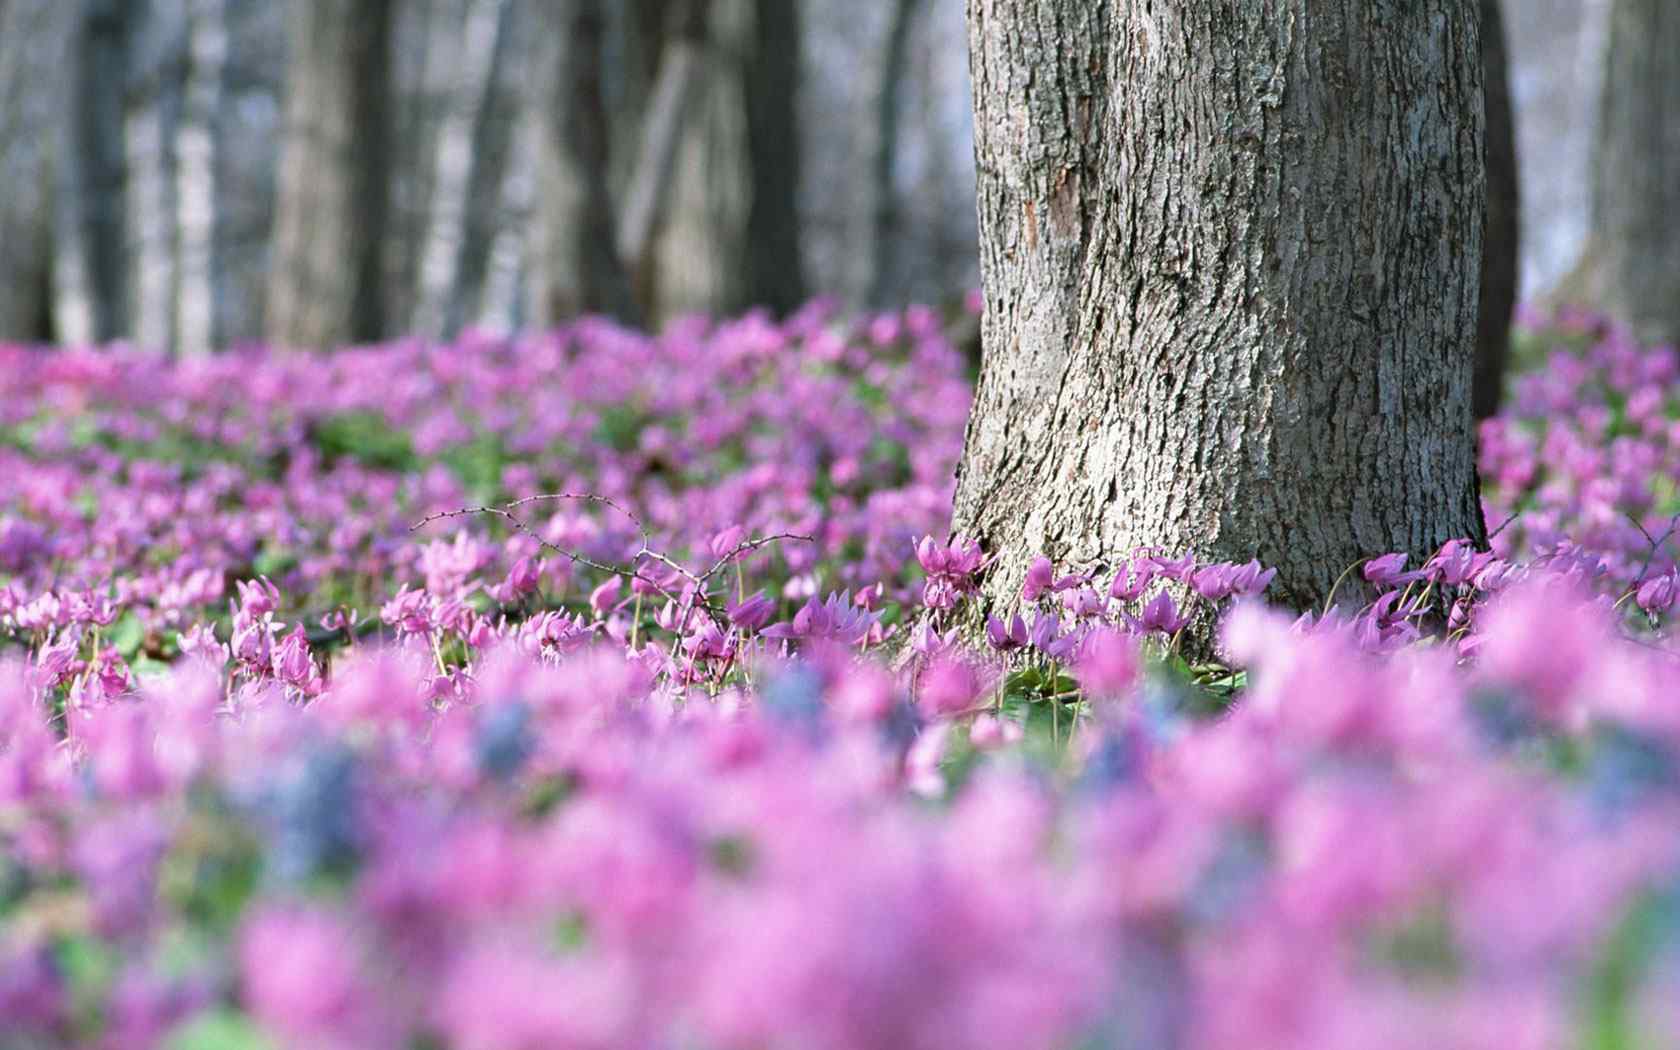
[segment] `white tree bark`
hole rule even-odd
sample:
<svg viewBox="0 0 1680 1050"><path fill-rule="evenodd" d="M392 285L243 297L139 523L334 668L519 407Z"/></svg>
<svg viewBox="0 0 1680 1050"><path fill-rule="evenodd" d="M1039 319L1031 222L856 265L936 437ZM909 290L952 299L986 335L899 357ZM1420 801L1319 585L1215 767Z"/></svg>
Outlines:
<svg viewBox="0 0 1680 1050"><path fill-rule="evenodd" d="M185 0L151 0L134 26L132 83L125 104L123 135L126 177L127 246L130 311L125 333L143 348L166 352L174 349L177 276L173 134L173 78L186 26Z"/></svg>
<svg viewBox="0 0 1680 1050"><path fill-rule="evenodd" d="M1668 0L1611 0L1602 68L1603 86L1599 102L1591 180L1591 227L1581 263L1559 294L1564 298L1599 307L1650 343L1680 343L1680 9Z"/></svg>
<svg viewBox="0 0 1680 1050"><path fill-rule="evenodd" d="M70 86L63 72L67 67L74 11L58 0L8 0L0 5L0 341L33 341L50 337L52 252L54 217L54 163L60 142L54 127L66 117L61 107Z"/></svg>
<svg viewBox="0 0 1680 1050"><path fill-rule="evenodd" d="M176 133L179 281L175 323L179 354L191 357L208 355L218 342L216 232L218 192L216 174L217 124L227 46L224 0L188 0L188 65L182 119Z"/></svg>
<svg viewBox="0 0 1680 1050"><path fill-rule="evenodd" d="M270 340L281 347L324 349L383 336L382 265L388 207L391 21L393 0L297 0L290 9L289 62L267 319Z"/></svg>
<svg viewBox="0 0 1680 1050"><path fill-rule="evenodd" d="M1459 0L1214 0L1182 5L1137 0L969 0L985 296L984 360L958 481L954 524L998 556L985 585L994 604L1016 605L1026 565L1040 552L1073 567L1110 567L1138 545L1277 566L1272 597L1305 608L1322 602L1338 575L1361 558L1390 550L1422 556L1450 537L1482 538L1470 405L1483 218L1483 100L1477 5Z"/></svg>
<svg viewBox="0 0 1680 1050"><path fill-rule="evenodd" d="M654 246L653 314L661 320L688 313L720 314L742 307L746 289L747 227L752 199L752 175L746 105L745 58L753 34L753 0L711 0L708 22L708 43L678 145L665 219Z"/></svg>
<svg viewBox="0 0 1680 1050"><path fill-rule="evenodd" d="M435 338L443 336L451 321L450 312L456 298L463 230L474 168L473 142L475 125L486 104L499 28L509 6L502 0L474 0L470 3L457 52L457 75L447 113L437 139L428 231L421 250L419 296L412 327L417 333Z"/></svg>

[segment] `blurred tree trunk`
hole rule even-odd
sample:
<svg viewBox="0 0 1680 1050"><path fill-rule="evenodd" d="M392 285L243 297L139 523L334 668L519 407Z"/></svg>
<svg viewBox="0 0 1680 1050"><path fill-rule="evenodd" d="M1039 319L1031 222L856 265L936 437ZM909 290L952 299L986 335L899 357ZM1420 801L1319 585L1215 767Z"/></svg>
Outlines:
<svg viewBox="0 0 1680 1050"><path fill-rule="evenodd" d="M746 231L749 299L783 315L802 305L807 298L799 208L799 194L802 171L797 102L802 78L803 32L799 4L793 0L756 0L746 91L746 117L752 179L752 191Z"/></svg>
<svg viewBox="0 0 1680 1050"><path fill-rule="evenodd" d="M124 74L129 65L134 6L122 0L88 0L73 5L73 31L66 62L67 108L59 127L55 210L53 294L56 338L71 345L109 341L124 333L129 315L125 259Z"/></svg>
<svg viewBox="0 0 1680 1050"><path fill-rule="evenodd" d="M290 11L288 76L276 206L274 252L267 308L269 340L282 346L328 348L342 343L378 339L382 334L381 278L389 177L390 63L393 0L295 0Z"/></svg>
<svg viewBox="0 0 1680 1050"><path fill-rule="evenodd" d="M564 32L546 34L537 81L543 87L536 95L532 116L538 168L537 219L530 263L529 322L545 327L580 314L601 313L630 322L638 317L628 278L618 256L613 202L607 184L610 145L609 126L602 96L602 57L606 27L601 0L566 0Z"/></svg>
<svg viewBox="0 0 1680 1050"><path fill-rule="evenodd" d="M1451 537L1485 538L1475 478L1471 383L1484 205L1482 71L1477 7L1454 0L1226 0L1166 5L1137 0L969 0L984 286L984 359L958 480L954 523L996 556L984 587L993 605L1016 606L1026 565L1041 552L1075 567L1111 566L1141 544L1218 559L1258 559L1279 569L1272 596L1299 609L1321 604L1344 569L1379 551L1424 555Z"/></svg>
<svg viewBox="0 0 1680 1050"><path fill-rule="evenodd" d="M1591 227L1581 261L1556 294L1559 300L1597 307L1650 343L1680 343L1680 8L1670 0L1611 0L1602 68L1603 74L1591 184Z"/></svg>
<svg viewBox="0 0 1680 1050"><path fill-rule="evenodd" d="M492 260L500 230L508 229L525 230L523 221L515 225L509 207L520 208L516 199L510 199L509 177L516 160L518 129L531 76L532 38L546 27L546 22L534 24L528 0L509 0L501 19L490 75L475 121L472 142L473 170L463 214L460 253L449 326L451 331L485 315Z"/></svg>
<svg viewBox="0 0 1680 1050"><path fill-rule="evenodd" d="M895 178L900 134L899 130L910 35L919 0L893 0L886 36L882 49L875 98L875 138L872 176L871 229L867 302L874 307L884 307L892 295L893 237L900 223L900 203Z"/></svg>
<svg viewBox="0 0 1680 1050"><path fill-rule="evenodd" d="M130 310L125 333L143 348L167 352L175 346L175 308L177 281L174 129L180 117L177 92L186 28L185 0L145 0L136 6L124 107L123 134L126 180L125 206Z"/></svg>
<svg viewBox="0 0 1680 1050"><path fill-rule="evenodd" d="M665 216L654 246L654 315L662 320L688 313L720 314L740 308L748 297L746 232L753 187L747 116L747 66L754 24L754 0L712 0L706 40L676 155Z"/></svg>
<svg viewBox="0 0 1680 1050"><path fill-rule="evenodd" d="M227 46L225 0L188 0L188 68L182 117L176 133L177 176L176 197L179 276L175 324L178 352L184 356L204 356L217 346L220 335L217 328L219 269L216 250L218 116Z"/></svg>
<svg viewBox="0 0 1680 1050"><path fill-rule="evenodd" d="M67 118L62 106L70 83L61 75L67 66L75 23L73 7L60 0L0 0L0 341L44 341L53 337L52 261L55 169L59 124Z"/></svg>
<svg viewBox="0 0 1680 1050"><path fill-rule="evenodd" d="M418 314L422 283L421 271L427 238L432 232L439 142L457 97L458 74L470 0L400 0L393 15L392 76L393 125L391 190L384 257L384 317L407 328Z"/></svg>
<svg viewBox="0 0 1680 1050"><path fill-rule="evenodd" d="M458 279L462 262L466 212L477 165L475 131L488 104L498 46L509 5L503 0L474 0L469 5L457 56L456 78L446 117L438 135L427 234L421 245L418 300L411 328L418 333L438 339L458 325Z"/></svg>
<svg viewBox="0 0 1680 1050"><path fill-rule="evenodd" d="M1520 261L1520 190L1515 128L1511 104L1505 29L1499 0L1482 0L1482 50L1485 90L1487 214L1480 282L1481 288L1475 372L1473 382L1473 411L1478 420L1493 416L1499 410L1510 349L1511 320L1516 303Z"/></svg>
<svg viewBox="0 0 1680 1050"><path fill-rule="evenodd" d="M684 166L690 182L703 187L707 176L703 168L706 136L706 104L714 73L707 65L715 57L709 53L717 10L711 0L673 0L666 8L665 30L658 52L658 72L640 120L641 134L620 207L616 238L618 256L629 272L636 298L648 313L662 316L661 266L658 238L671 210L677 174Z"/></svg>

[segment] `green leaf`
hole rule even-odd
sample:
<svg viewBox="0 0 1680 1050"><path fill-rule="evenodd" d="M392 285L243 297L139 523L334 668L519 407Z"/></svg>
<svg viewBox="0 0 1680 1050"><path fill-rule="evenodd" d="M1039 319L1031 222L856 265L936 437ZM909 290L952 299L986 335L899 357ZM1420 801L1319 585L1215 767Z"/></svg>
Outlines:
<svg viewBox="0 0 1680 1050"><path fill-rule="evenodd" d="M96 1032L101 1028L105 1000L118 968L118 962L109 947L95 937L83 935L68 936L58 943L55 950L56 961L69 986L71 1009L78 1031Z"/></svg>
<svg viewBox="0 0 1680 1050"><path fill-rule="evenodd" d="M145 641L145 628L136 614L132 610L125 613L115 621L105 634L106 643L116 648L125 660L132 661Z"/></svg>
<svg viewBox="0 0 1680 1050"><path fill-rule="evenodd" d="M1647 897L1631 908L1606 942L1587 982L1582 1047L1586 1050L1641 1050L1646 1045L1637 1031L1634 1009L1637 992L1657 946L1663 910L1657 900Z"/></svg>
<svg viewBox="0 0 1680 1050"><path fill-rule="evenodd" d="M276 1050L276 1046L249 1017L240 1011L224 1007L212 1009L199 1014L174 1030L164 1043L166 1050Z"/></svg>

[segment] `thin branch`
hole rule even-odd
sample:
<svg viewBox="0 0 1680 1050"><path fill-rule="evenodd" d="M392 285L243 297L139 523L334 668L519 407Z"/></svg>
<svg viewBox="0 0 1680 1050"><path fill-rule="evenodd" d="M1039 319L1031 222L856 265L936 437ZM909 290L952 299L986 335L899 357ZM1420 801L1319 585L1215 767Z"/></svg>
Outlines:
<svg viewBox="0 0 1680 1050"><path fill-rule="evenodd" d="M694 607L699 604L711 616L718 617L724 613L706 593L709 581L725 567L741 555L784 540L814 542L814 536L784 532L742 541L721 556L703 573L695 574L668 556L653 548L650 534L640 518L611 498L593 493L555 493L529 496L497 506L474 506L433 513L416 522L408 531L415 532L436 521L464 517L491 516L507 521L516 531L534 539L543 549L577 564L619 577L642 582L667 600L682 605L683 613L677 633L685 631ZM640 547L630 555L630 569L596 560L559 546L534 531L515 511L533 503L559 501L589 502L609 507L630 520L640 535ZM643 574L638 566L645 559L658 562L678 574L691 585L683 598L673 595L663 582Z"/></svg>

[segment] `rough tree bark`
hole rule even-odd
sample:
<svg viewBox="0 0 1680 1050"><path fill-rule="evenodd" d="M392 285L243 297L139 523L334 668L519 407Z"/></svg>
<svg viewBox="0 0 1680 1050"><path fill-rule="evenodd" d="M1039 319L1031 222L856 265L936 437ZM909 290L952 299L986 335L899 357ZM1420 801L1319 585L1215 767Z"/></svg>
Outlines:
<svg viewBox="0 0 1680 1050"><path fill-rule="evenodd" d="M52 259L54 163L58 139L53 130L64 115L58 110L67 86L59 76L65 67L74 23L70 6L59 0L0 0L0 341L44 341L52 336Z"/></svg>
<svg viewBox="0 0 1680 1050"><path fill-rule="evenodd" d="M530 259L529 322L545 327L583 313L600 313L631 322L639 317L629 282L616 250L613 201L607 184L610 141L602 90L603 9L600 0L568 0L565 34L554 34L539 62L539 90L532 116L538 161L537 225Z"/></svg>
<svg viewBox="0 0 1680 1050"><path fill-rule="evenodd" d="M799 208L799 190L802 170L798 129L798 99L802 73L803 30L799 4L788 0L756 0L750 58L747 64L746 117L752 188L746 235L748 297L781 315L800 307L807 298Z"/></svg>
<svg viewBox="0 0 1680 1050"><path fill-rule="evenodd" d="M1669 0L1611 0L1603 59L1603 83L1596 130L1596 145L1591 178L1591 227L1580 264L1558 290L1557 299L1597 307L1653 344L1680 342L1680 8Z"/></svg>
<svg viewBox="0 0 1680 1050"><path fill-rule="evenodd" d="M1322 602L1338 574L1362 557L1396 549L1422 555L1450 537L1485 538L1476 485L1470 395L1484 203L1482 79L1477 8L1460 0L1219 0L1174 4L1134 0L969 0L984 288L984 360L956 493L955 526L998 556L985 585L991 602L1015 605L1026 564L1041 551L1072 567L1110 566L1139 544L1233 560L1255 557L1280 569L1270 596L1301 608Z"/></svg>
<svg viewBox="0 0 1680 1050"><path fill-rule="evenodd" d="M343 343L376 339L382 334L380 288L387 195L392 0L298 0L292 5L288 38L290 58L276 207L274 253L267 306L269 340L281 346L327 348Z"/></svg>
<svg viewBox="0 0 1680 1050"><path fill-rule="evenodd" d="M1482 51L1485 91L1487 214L1480 276L1481 296L1478 320L1476 362L1473 383L1473 411L1478 421L1495 415L1501 402L1510 347L1511 322L1518 292L1520 257L1520 189L1515 129L1511 105L1506 39L1500 0L1482 0Z"/></svg>

